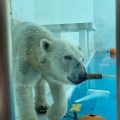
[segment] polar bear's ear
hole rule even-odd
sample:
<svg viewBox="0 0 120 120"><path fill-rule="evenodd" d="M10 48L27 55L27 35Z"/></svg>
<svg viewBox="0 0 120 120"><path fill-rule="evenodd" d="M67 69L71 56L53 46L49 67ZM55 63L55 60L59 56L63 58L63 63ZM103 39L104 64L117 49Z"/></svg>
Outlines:
<svg viewBox="0 0 120 120"><path fill-rule="evenodd" d="M46 51L50 48L51 44L51 42L46 39L42 39L40 42L40 48L45 51Z"/></svg>

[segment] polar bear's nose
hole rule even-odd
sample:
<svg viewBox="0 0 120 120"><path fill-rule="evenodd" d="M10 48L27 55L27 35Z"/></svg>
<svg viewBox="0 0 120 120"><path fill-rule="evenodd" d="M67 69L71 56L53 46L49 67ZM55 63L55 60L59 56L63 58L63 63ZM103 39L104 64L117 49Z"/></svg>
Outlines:
<svg viewBox="0 0 120 120"><path fill-rule="evenodd" d="M83 73L79 73L78 76L79 77L75 77L74 73L72 77L68 77L68 78L73 84L77 85L83 82L87 79L87 72L85 70Z"/></svg>
<svg viewBox="0 0 120 120"><path fill-rule="evenodd" d="M75 65L80 67L76 67L72 68L71 69L67 78L71 83L76 84L76 85L81 83L87 79L87 73L85 67L81 64L79 62L78 66L77 64Z"/></svg>
<svg viewBox="0 0 120 120"><path fill-rule="evenodd" d="M86 71L84 72L83 73L79 75L79 82L81 83L87 79L87 72Z"/></svg>
<svg viewBox="0 0 120 120"><path fill-rule="evenodd" d="M79 84L83 82L87 79L87 73L85 69L85 68L84 66L82 71L80 71L80 72L78 76L79 76L77 80L76 79L75 84Z"/></svg>
<svg viewBox="0 0 120 120"><path fill-rule="evenodd" d="M70 81L74 84L77 85L83 82L87 79L87 73L85 71L83 74L79 74L79 78L73 81Z"/></svg>

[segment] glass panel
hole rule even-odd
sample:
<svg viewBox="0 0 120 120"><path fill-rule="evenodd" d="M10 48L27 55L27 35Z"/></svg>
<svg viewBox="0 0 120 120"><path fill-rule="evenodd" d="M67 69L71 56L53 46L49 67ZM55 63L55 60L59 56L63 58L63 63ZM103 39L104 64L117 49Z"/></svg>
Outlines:
<svg viewBox="0 0 120 120"><path fill-rule="evenodd" d="M15 118L18 120L38 120L36 119L45 120L83 120L92 119L117 120L117 102L116 57L116 0L88 0L65 0L58 1L42 0L27 0L23 1L19 0L11 0L9 5L11 18L12 44L14 78L15 106Z"/></svg>

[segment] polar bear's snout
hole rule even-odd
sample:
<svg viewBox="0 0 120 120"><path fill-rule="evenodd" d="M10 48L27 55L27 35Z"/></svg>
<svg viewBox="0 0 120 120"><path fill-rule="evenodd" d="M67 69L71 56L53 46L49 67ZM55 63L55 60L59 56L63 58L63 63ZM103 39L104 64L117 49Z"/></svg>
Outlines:
<svg viewBox="0 0 120 120"><path fill-rule="evenodd" d="M69 76L67 77L69 81L73 84L79 84L86 80L87 78L87 73L85 68L82 64L81 67L72 69L70 72Z"/></svg>
<svg viewBox="0 0 120 120"><path fill-rule="evenodd" d="M87 78L87 72L85 71L81 72L79 75L78 84L86 80Z"/></svg>

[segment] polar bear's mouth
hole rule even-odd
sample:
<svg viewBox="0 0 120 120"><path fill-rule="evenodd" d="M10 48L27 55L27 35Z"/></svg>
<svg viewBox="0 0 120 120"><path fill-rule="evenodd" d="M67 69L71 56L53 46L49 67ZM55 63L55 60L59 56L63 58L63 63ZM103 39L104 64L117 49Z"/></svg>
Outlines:
<svg viewBox="0 0 120 120"><path fill-rule="evenodd" d="M79 75L79 77L73 78L67 77L69 81L73 84L77 85L83 82L87 79L87 73L83 74L85 75Z"/></svg>

